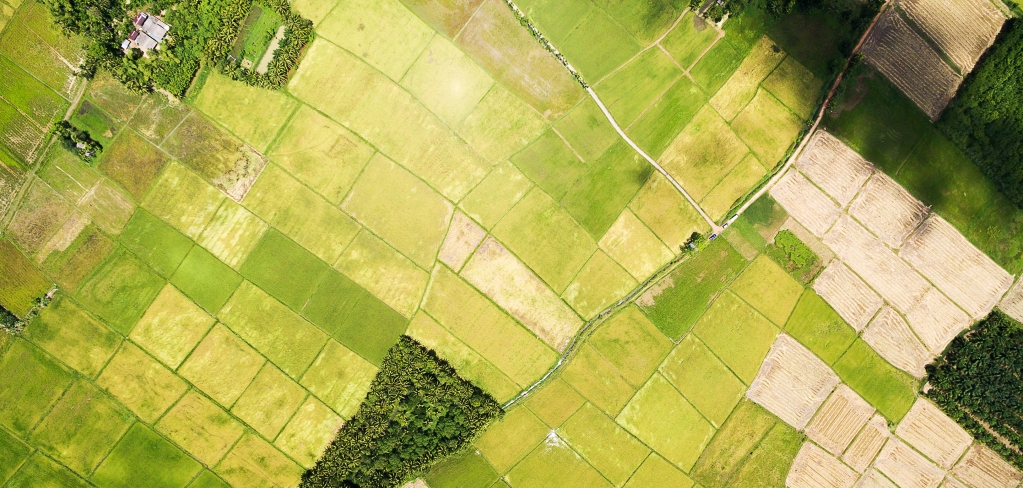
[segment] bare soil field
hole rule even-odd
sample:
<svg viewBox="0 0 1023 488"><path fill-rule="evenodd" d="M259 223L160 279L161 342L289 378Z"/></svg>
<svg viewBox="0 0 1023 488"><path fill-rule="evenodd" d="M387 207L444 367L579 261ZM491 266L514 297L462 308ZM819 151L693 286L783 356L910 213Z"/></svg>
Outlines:
<svg viewBox="0 0 1023 488"><path fill-rule="evenodd" d="M804 428L831 392L840 382L838 376L822 361L805 347L789 336L783 334L778 337L746 394L747 397L764 407L787 423L800 430Z"/></svg>
<svg viewBox="0 0 1023 488"><path fill-rule="evenodd" d="M944 295L933 287L906 316L910 325L928 348L937 356L959 332L970 326L971 322L970 318Z"/></svg>
<svg viewBox="0 0 1023 488"><path fill-rule="evenodd" d="M1023 479L1023 474L1006 462L995 452L981 444L974 444L951 473L957 477L965 483L974 488L997 488L1017 486Z"/></svg>
<svg viewBox="0 0 1023 488"><path fill-rule="evenodd" d="M506 310L545 342L559 351L563 351L575 333L583 324L581 319L530 270L512 254L493 238L487 238L465 266L462 276Z"/></svg>
<svg viewBox="0 0 1023 488"><path fill-rule="evenodd" d="M1005 15L989 0L900 0L899 4L910 20L920 28L963 73L970 72L986 49L992 45L1006 19Z"/></svg>
<svg viewBox="0 0 1023 488"><path fill-rule="evenodd" d="M932 360L934 356L917 337L906 321L893 308L885 307L864 332L862 338L879 354L895 366L919 379L925 376L925 366Z"/></svg>
<svg viewBox="0 0 1023 488"><path fill-rule="evenodd" d="M913 230L917 228L930 212L928 208L886 174L877 171L865 184L859 194L849 207L848 212L889 246L898 249Z"/></svg>
<svg viewBox="0 0 1023 488"><path fill-rule="evenodd" d="M841 455L853 440L862 428L875 413L875 409L848 386L841 384L836 389L811 422L806 431L807 436L826 450L837 456Z"/></svg>
<svg viewBox="0 0 1023 488"><path fill-rule="evenodd" d="M858 332L863 330L873 316L880 310L884 303L880 296L875 292L860 278L844 264L840 260L835 260L818 276L813 285L814 290L831 305L844 320Z"/></svg>
<svg viewBox="0 0 1023 488"><path fill-rule="evenodd" d="M823 487L836 488L850 488L857 482L857 473L837 459L819 447L809 442L805 442L797 455L787 476L785 485L790 488L819 488Z"/></svg>
<svg viewBox="0 0 1023 488"><path fill-rule="evenodd" d="M1023 279L1016 282L1016 284L1006 295L1000 303L999 308L1012 317L1019 321L1023 321Z"/></svg>
<svg viewBox="0 0 1023 488"><path fill-rule="evenodd" d="M883 449L875 463L876 468L902 488L937 488L945 476L944 471L929 461L906 444L896 439L891 439Z"/></svg>
<svg viewBox="0 0 1023 488"><path fill-rule="evenodd" d="M885 418L880 414L875 414L865 426L861 432L849 447L843 456L843 461L858 471L863 471L871 464L890 436Z"/></svg>
<svg viewBox="0 0 1023 488"><path fill-rule="evenodd" d="M909 311L932 286L921 275L858 223L844 214L824 238L824 243L830 246L841 259L867 283L898 310L904 313Z"/></svg>
<svg viewBox="0 0 1023 488"><path fill-rule="evenodd" d="M842 142L824 130L818 130L811 138L803 152L795 163L796 167L843 207L849 204L864 183L874 171L874 166Z"/></svg>
<svg viewBox="0 0 1023 488"><path fill-rule="evenodd" d="M896 430L896 434L915 448L945 469L950 469L970 445L973 439L965 430L930 402L922 398L917 400L911 409L899 424Z"/></svg>
<svg viewBox="0 0 1023 488"><path fill-rule="evenodd" d="M791 169L770 191L770 195L794 218L818 237L822 237L836 220L841 212L837 204L799 172Z"/></svg>
<svg viewBox="0 0 1023 488"><path fill-rule="evenodd" d="M862 50L868 62L875 67L891 81L933 120L937 119L954 95L962 79L923 38L916 34L905 20L892 8L883 13L863 45Z"/></svg>
<svg viewBox="0 0 1023 488"><path fill-rule="evenodd" d="M974 246L948 222L936 215L932 215L909 237L899 255L918 270L975 319L979 319L988 313L999 301L1004 293L1012 286L1013 277L990 258Z"/></svg>

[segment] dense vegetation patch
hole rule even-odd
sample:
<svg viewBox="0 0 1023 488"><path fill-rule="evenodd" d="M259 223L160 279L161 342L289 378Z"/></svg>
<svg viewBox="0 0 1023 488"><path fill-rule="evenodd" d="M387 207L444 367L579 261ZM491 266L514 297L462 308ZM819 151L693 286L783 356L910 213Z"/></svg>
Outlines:
<svg viewBox="0 0 1023 488"><path fill-rule="evenodd" d="M403 336L388 352L366 398L357 413L346 423L315 465L303 475L302 487L388 488L398 486L424 471L436 462L462 449L493 420L504 414L502 408L492 397L458 375L450 365L408 336Z"/></svg>
<svg viewBox="0 0 1023 488"><path fill-rule="evenodd" d="M976 70L967 77L955 98L948 107L937 125L943 134L956 145L992 179L1003 193L1019 207L1023 209L1023 95L1023 23L1010 18L996 44L989 51Z"/></svg>
<svg viewBox="0 0 1023 488"><path fill-rule="evenodd" d="M997 310L965 334L953 340L942 355L927 367L927 396L974 437L996 451L1017 467L1023 469L1023 455L1019 452L1023 445L1023 360L1023 325Z"/></svg>
<svg viewBox="0 0 1023 488"><path fill-rule="evenodd" d="M774 243L767 247L766 253L803 284L809 284L821 269L820 258L790 230L785 229L779 232L775 237Z"/></svg>
<svg viewBox="0 0 1023 488"><path fill-rule="evenodd" d="M725 14L736 16L748 8L760 10L778 16L789 14L795 11L807 12L825 10L832 12L839 13L843 22L852 22L854 31L865 29L884 2L883 0L868 0L859 15L855 15L852 9L844 8L843 2L834 0L725 0L712 2L704 11L705 16L715 21L720 21ZM696 8L706 3L704 0L690 0L691 7Z"/></svg>
<svg viewBox="0 0 1023 488"><path fill-rule="evenodd" d="M52 130L53 134L68 151L75 154L84 161L91 163L98 155L102 149L102 145L98 141L94 140L88 132L75 127L65 120L56 123Z"/></svg>

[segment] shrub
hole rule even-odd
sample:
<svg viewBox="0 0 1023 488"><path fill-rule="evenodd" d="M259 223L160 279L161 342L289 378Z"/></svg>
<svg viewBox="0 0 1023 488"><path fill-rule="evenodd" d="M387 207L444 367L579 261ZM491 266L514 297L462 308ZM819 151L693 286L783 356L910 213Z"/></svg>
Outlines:
<svg viewBox="0 0 1023 488"><path fill-rule="evenodd" d="M459 376L449 364L408 336L403 336L388 352L366 398L356 414L346 423L315 465L303 475L301 487L343 487L386 488L400 486L438 461L461 450L493 420L504 414L501 406L489 395Z"/></svg>
<svg viewBox="0 0 1023 488"><path fill-rule="evenodd" d="M102 149L102 145L97 141L93 139L89 133L73 126L67 120L63 120L54 125L52 132L67 150L75 154L84 161L90 163L95 160L99 153Z"/></svg>

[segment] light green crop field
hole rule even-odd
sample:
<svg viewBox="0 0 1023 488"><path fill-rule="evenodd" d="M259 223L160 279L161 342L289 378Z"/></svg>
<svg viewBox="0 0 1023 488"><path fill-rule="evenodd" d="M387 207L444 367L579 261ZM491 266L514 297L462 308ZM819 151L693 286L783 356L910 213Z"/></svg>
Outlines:
<svg viewBox="0 0 1023 488"><path fill-rule="evenodd" d="M284 88L272 91L243 84L212 68L181 101L160 92L133 94L102 69L91 80L72 75L84 55L80 40L64 35L37 0L0 1L0 286L0 306L29 323L17 338L0 333L0 486L209 487L297 486L345 421L357 413L390 347L405 333L434 351L463 377L504 403L530 390L463 452L418 475L430 488L671 487L781 486L805 436L744 397L779 333L794 337L890 421L898 421L917 397L918 383L882 359L819 297L762 252L788 215L759 204L707 247L676 262L694 231L709 235L710 227L695 207L625 141L576 79L523 27L503 0L295 0L291 7L314 23L313 36ZM786 29L800 22L753 12L716 26L696 17L682 0L523 0L516 3L606 105L613 123L669 172L718 224L785 159L818 108L838 38L816 47ZM927 168L957 166L927 134L908 143L887 141L905 167L898 179L917 192ZM64 114L104 145L95 163L84 163L45 134ZM843 138L871 142L881 137L857 125L875 115L855 106L832 125L849 128ZM956 224L991 212L942 203ZM55 286L54 299L35 303Z"/></svg>

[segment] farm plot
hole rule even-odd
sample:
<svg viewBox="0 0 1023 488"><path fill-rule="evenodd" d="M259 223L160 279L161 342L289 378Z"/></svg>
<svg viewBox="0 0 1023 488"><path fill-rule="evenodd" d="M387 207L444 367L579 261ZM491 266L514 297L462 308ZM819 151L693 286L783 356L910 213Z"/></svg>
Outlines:
<svg viewBox="0 0 1023 488"><path fill-rule="evenodd" d="M804 428L840 381L837 375L823 362L811 352L788 335L781 335L775 342L746 394L746 396L797 429Z"/></svg>
<svg viewBox="0 0 1023 488"><path fill-rule="evenodd" d="M1008 292L999 305L1000 309L1018 321L1023 321L1023 280L1019 280L1013 288Z"/></svg>
<svg viewBox="0 0 1023 488"><path fill-rule="evenodd" d="M749 149L727 124L725 120L710 106L704 106L668 147L660 158L660 162L664 169L683 185L694 199L701 200L727 175L730 170L748 154Z"/></svg>
<svg viewBox="0 0 1023 488"><path fill-rule="evenodd" d="M818 276L813 285L814 290L831 305L840 316L851 326L858 331L862 330L883 305L883 300L861 279L840 261L835 260Z"/></svg>
<svg viewBox="0 0 1023 488"><path fill-rule="evenodd" d="M0 95L3 99L17 108L35 122L39 127L46 128L56 116L66 110L68 103L62 98L49 88L16 65L5 59L0 59Z"/></svg>
<svg viewBox="0 0 1023 488"><path fill-rule="evenodd" d="M238 202L243 199L267 164L266 158L249 145L243 143L234 136L222 130L214 123L197 114L192 114L183 120L162 145L163 149L196 171L225 194Z"/></svg>
<svg viewBox="0 0 1023 488"><path fill-rule="evenodd" d="M51 236L59 230L75 211L73 207L65 201L49 185L35 177L29 184L28 190L14 216L6 230L10 239L22 249L31 253L36 251L48 241Z"/></svg>
<svg viewBox="0 0 1023 488"><path fill-rule="evenodd" d="M913 406L897 427L895 433L901 438L946 470L951 468L973 441L972 437L952 419L947 416L937 407L923 398L917 400Z"/></svg>
<svg viewBox="0 0 1023 488"><path fill-rule="evenodd" d="M840 456L855 438L862 428L875 413L875 409L846 385L839 385L831 396L823 405L806 430L806 435L835 456Z"/></svg>
<svg viewBox="0 0 1023 488"><path fill-rule="evenodd" d="M716 109L726 120L733 120L753 98L757 94L759 86L782 61L786 55L772 40L764 35L757 43L724 85L709 101L710 105Z"/></svg>
<svg viewBox="0 0 1023 488"><path fill-rule="evenodd" d="M807 178L793 168L774 186L770 189L769 193L792 217L818 237L823 237L828 230L838 218L841 211L837 205L824 193L816 187Z"/></svg>
<svg viewBox="0 0 1023 488"><path fill-rule="evenodd" d="M936 355L940 353L955 336L970 325L971 321L969 317L943 294L935 288L931 288L920 300L918 304L905 315L910 325L928 348Z"/></svg>
<svg viewBox="0 0 1023 488"><path fill-rule="evenodd" d="M799 170L843 207L849 204L860 188L873 172L875 168L856 152L825 130L818 130L813 135L795 164Z"/></svg>
<svg viewBox="0 0 1023 488"><path fill-rule="evenodd" d="M671 184L666 177L655 171L628 206L642 222L670 249L677 249L691 237L692 232L708 232L710 228L695 209Z"/></svg>
<svg viewBox="0 0 1023 488"><path fill-rule="evenodd" d="M978 319L990 311L1012 284L1012 276L968 241L949 222L934 214L909 238L899 255L918 270L974 318Z"/></svg>
<svg viewBox="0 0 1023 488"><path fill-rule="evenodd" d="M905 313L909 311L932 286L917 272L859 224L844 214L825 237L824 243L831 247L840 258L867 283L898 310Z"/></svg>
<svg viewBox="0 0 1023 488"><path fill-rule="evenodd" d="M407 318L412 316L422 297L429 281L429 274L410 260L368 231L362 229L340 256L334 266L338 270L350 278L393 309Z"/></svg>
<svg viewBox="0 0 1023 488"><path fill-rule="evenodd" d="M867 61L874 66L933 120L936 120L955 94L963 78L950 68L926 41L914 32L907 22L892 8L883 13L863 45L862 49Z"/></svg>
<svg viewBox="0 0 1023 488"><path fill-rule="evenodd" d="M475 107L495 83L491 77L449 41L436 35L400 80L401 85L407 88L427 107L451 127L456 127Z"/></svg>
<svg viewBox="0 0 1023 488"><path fill-rule="evenodd" d="M874 464L875 468L896 483L900 488L937 488L945 476L944 471L929 461L923 456L901 441L893 438L884 447Z"/></svg>
<svg viewBox="0 0 1023 488"><path fill-rule="evenodd" d="M909 235L929 215L929 209L886 174L877 172L864 185L859 194L849 207L848 212L889 246L898 249Z"/></svg>
<svg viewBox="0 0 1023 488"><path fill-rule="evenodd" d="M970 73L986 49L992 45L1007 17L991 2L986 0L900 0L898 4L910 20L920 28L938 47L941 51L957 65L962 73Z"/></svg>
<svg viewBox="0 0 1023 488"><path fill-rule="evenodd" d="M825 451L812 443L808 442L803 445L793 462L792 466L785 483L788 488L814 488L819 487L842 488L851 488L857 480L857 475L853 470Z"/></svg>
<svg viewBox="0 0 1023 488"><path fill-rule="evenodd" d="M886 419L880 414L875 414L867 423L856 438L847 449L842 457L843 461L861 473L869 466L885 444L890 435Z"/></svg>
<svg viewBox="0 0 1023 488"><path fill-rule="evenodd" d="M36 270L31 262L7 240L1 240L0 245L0 305L17 315L22 316L32 308L33 300L42 296L49 289L49 285L43 275Z"/></svg>
<svg viewBox="0 0 1023 488"><path fill-rule="evenodd" d="M920 341L906 322L895 310L886 306L870 324L863 333L862 339L893 365L919 379L926 375L924 367L933 359L933 355Z"/></svg>
<svg viewBox="0 0 1023 488"><path fill-rule="evenodd" d="M974 444L951 473L970 486L990 488L1018 485L1023 479L1023 474L1006 462L996 453L989 448L980 444Z"/></svg>
<svg viewBox="0 0 1023 488"><path fill-rule="evenodd" d="M600 80L638 53L644 47L606 12L598 7L590 10L577 27L563 42L559 43L559 48L585 78L594 81Z"/></svg>
<svg viewBox="0 0 1023 488"><path fill-rule="evenodd" d="M34 162L39 150L39 146L43 140L45 135L37 125L11 105L0 99L0 150L6 149L5 153L11 154L20 159L16 164Z"/></svg>
<svg viewBox="0 0 1023 488"><path fill-rule="evenodd" d="M501 85L495 84L456 129L457 133L478 153L492 162L498 162L503 160L538 136L546 126L544 118L534 109ZM611 131L611 140L617 136Z"/></svg>

